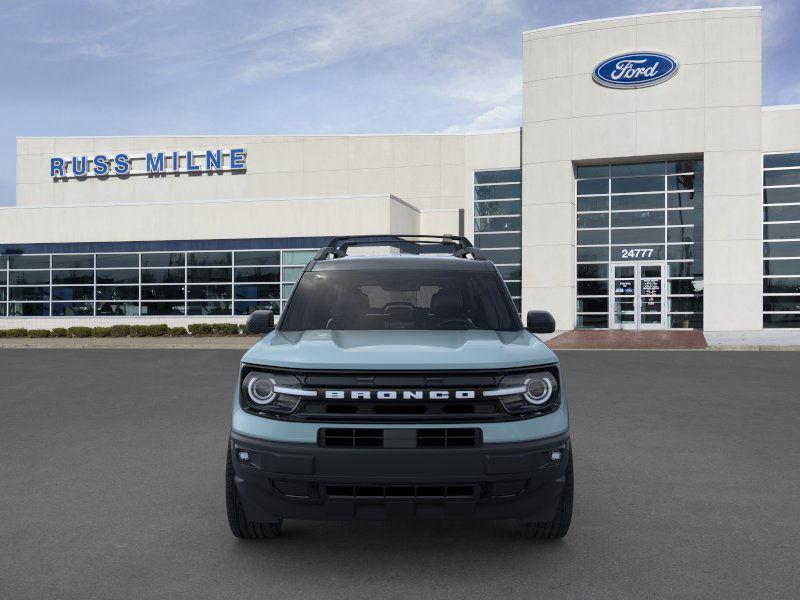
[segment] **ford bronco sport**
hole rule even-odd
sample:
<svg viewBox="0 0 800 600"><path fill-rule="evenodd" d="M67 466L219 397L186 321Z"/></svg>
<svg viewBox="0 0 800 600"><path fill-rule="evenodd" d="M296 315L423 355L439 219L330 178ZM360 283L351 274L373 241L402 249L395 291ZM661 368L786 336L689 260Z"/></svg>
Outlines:
<svg viewBox="0 0 800 600"><path fill-rule="evenodd" d="M496 267L462 236L391 236L336 237L309 262L294 288L276 328L272 311L255 311L247 321L250 332L267 334L242 357L235 393L226 472L226 499L230 529L239 538L275 538L284 519L342 519L461 518L516 519L524 537L552 539L565 536L570 525L573 497L572 455L564 384L556 355L533 334L553 332L554 318L545 311L530 311L525 328ZM385 255L347 256L348 247L387 246L400 251Z"/></svg>

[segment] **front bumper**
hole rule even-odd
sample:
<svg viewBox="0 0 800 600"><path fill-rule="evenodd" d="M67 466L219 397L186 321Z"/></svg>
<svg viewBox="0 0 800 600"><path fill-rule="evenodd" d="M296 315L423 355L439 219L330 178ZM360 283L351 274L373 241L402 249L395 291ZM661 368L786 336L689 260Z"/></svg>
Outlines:
<svg viewBox="0 0 800 600"><path fill-rule="evenodd" d="M324 448L309 444L273 442L231 433L230 443L237 490L249 520L256 522L270 522L280 518L294 519L371 520L406 518L452 518L519 519L531 522L546 522L552 519L564 485L566 468L571 450L568 434L533 441L487 445L477 448L424 448L402 449L374 448ZM551 452L561 450L561 460L552 461ZM245 463L238 457L241 451L247 451L248 459Z"/></svg>

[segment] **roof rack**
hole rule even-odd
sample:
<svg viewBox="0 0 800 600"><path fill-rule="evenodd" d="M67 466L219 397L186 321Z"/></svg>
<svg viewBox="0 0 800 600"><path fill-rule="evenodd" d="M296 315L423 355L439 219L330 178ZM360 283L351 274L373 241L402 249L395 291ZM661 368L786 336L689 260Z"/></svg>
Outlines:
<svg viewBox="0 0 800 600"><path fill-rule="evenodd" d="M414 254L422 254L436 252L435 245L452 247L452 255L461 258L471 257L477 260L485 260L485 256L473 246L469 239L463 236L450 235L389 234L385 235L366 235L333 237L325 248L320 249L313 260L325 260L329 258L340 258L346 256L348 248L352 246L387 246L394 247L405 253Z"/></svg>

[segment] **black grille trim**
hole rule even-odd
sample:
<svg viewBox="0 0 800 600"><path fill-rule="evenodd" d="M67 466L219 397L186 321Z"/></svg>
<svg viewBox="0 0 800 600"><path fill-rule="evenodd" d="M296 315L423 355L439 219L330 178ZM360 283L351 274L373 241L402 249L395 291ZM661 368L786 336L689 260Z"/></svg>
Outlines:
<svg viewBox="0 0 800 600"><path fill-rule="evenodd" d="M480 496L481 488L479 484L377 484L329 484L321 486L324 497L331 499L371 499L375 500L398 499L420 499L441 500L460 499L469 500L476 499Z"/></svg>
<svg viewBox="0 0 800 600"><path fill-rule="evenodd" d="M318 446L328 448L477 448L482 446L482 431L478 428L455 428L391 429L387 430L376 428L320 428L318 435Z"/></svg>

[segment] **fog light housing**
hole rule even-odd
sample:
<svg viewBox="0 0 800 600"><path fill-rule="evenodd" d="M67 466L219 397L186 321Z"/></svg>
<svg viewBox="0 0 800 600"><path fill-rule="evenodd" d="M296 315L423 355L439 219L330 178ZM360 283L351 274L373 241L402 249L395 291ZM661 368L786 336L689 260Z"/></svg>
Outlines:
<svg viewBox="0 0 800 600"><path fill-rule="evenodd" d="M560 450L555 450L550 452L550 460L553 462L558 462L561 460L562 456L562 451Z"/></svg>
<svg viewBox="0 0 800 600"><path fill-rule="evenodd" d="M247 462L250 460L250 456L249 452L243 450L239 450L237 453L237 457L240 462Z"/></svg>

